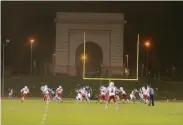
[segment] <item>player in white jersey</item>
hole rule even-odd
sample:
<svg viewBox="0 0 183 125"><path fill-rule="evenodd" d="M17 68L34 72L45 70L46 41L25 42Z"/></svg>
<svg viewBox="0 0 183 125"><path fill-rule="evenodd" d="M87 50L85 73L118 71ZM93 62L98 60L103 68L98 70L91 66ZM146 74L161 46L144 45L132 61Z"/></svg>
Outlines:
<svg viewBox="0 0 183 125"><path fill-rule="evenodd" d="M84 101L84 98L88 103L89 101L89 100L86 89L84 86L81 90L82 97L82 101Z"/></svg>
<svg viewBox="0 0 183 125"><path fill-rule="evenodd" d="M44 97L44 101L46 101L47 105L49 103L50 99L49 90L47 85L45 85L42 91L43 91Z"/></svg>
<svg viewBox="0 0 183 125"><path fill-rule="evenodd" d="M43 91L45 86L41 86L41 88L40 88L43 93Z"/></svg>
<svg viewBox="0 0 183 125"><path fill-rule="evenodd" d="M135 94L138 92L137 89L136 89L132 90L132 91L130 95L131 102L132 100L135 104L136 97Z"/></svg>
<svg viewBox="0 0 183 125"><path fill-rule="evenodd" d="M100 89L100 103L103 103L106 99L107 88L105 86L101 86Z"/></svg>
<svg viewBox="0 0 183 125"><path fill-rule="evenodd" d="M139 92L140 102L143 102L144 104L143 93L141 88L140 87Z"/></svg>
<svg viewBox="0 0 183 125"><path fill-rule="evenodd" d="M150 87L148 85L145 93L146 97L146 103L148 104L149 103L150 95L149 96L150 91Z"/></svg>
<svg viewBox="0 0 183 125"><path fill-rule="evenodd" d="M77 102L80 101L82 102L82 96L81 89L77 89L75 90L77 94L76 97Z"/></svg>
<svg viewBox="0 0 183 125"><path fill-rule="evenodd" d="M107 87L108 99L105 107L108 108L108 105L111 100L112 98L116 106L116 111L118 109L118 105L116 99L116 93L117 89L114 85L114 82L110 82L109 85L108 89Z"/></svg>
<svg viewBox="0 0 183 125"><path fill-rule="evenodd" d="M21 101L23 102L27 96L27 95L29 92L29 90L27 86L25 86L25 87L21 89L22 96Z"/></svg>
<svg viewBox="0 0 183 125"><path fill-rule="evenodd" d="M126 101L128 102L126 103L130 103L128 98L128 94L126 92L123 88L124 87L120 87L120 90L119 90L121 93L121 99L123 103Z"/></svg>
<svg viewBox="0 0 183 125"><path fill-rule="evenodd" d="M146 90L144 86L143 88L142 86L143 98L144 103L148 103L149 101L149 91L148 93L149 89L148 91L148 85Z"/></svg>
<svg viewBox="0 0 183 125"><path fill-rule="evenodd" d="M90 103L91 102L90 99L92 95L92 89L88 86L85 87L87 93L86 96L87 103L88 101Z"/></svg>
<svg viewBox="0 0 183 125"><path fill-rule="evenodd" d="M56 94L58 99L58 102L62 101L63 103L62 95L63 89L60 85L56 90Z"/></svg>
<svg viewBox="0 0 183 125"><path fill-rule="evenodd" d="M82 99L83 102L85 98L86 100L86 95L87 93L85 89L85 88L84 86L81 90L82 97L83 101Z"/></svg>
<svg viewBox="0 0 183 125"><path fill-rule="evenodd" d="M13 94L13 89L11 89L13 88L9 89L9 98L12 98Z"/></svg>
<svg viewBox="0 0 183 125"><path fill-rule="evenodd" d="M144 86L143 85L142 90L143 97L143 101L145 104L147 99L146 90Z"/></svg>

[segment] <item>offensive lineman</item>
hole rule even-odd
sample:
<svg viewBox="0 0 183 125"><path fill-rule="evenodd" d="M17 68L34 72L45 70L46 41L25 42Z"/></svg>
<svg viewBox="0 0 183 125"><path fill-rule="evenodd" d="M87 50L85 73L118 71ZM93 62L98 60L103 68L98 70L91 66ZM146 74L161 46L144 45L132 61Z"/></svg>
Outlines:
<svg viewBox="0 0 183 125"><path fill-rule="evenodd" d="M87 103L88 101L90 103L91 102L90 99L92 95L92 89L87 85L85 88L87 93L86 96Z"/></svg>
<svg viewBox="0 0 183 125"><path fill-rule="evenodd" d="M106 99L107 88L105 86L101 86L100 89L100 103L104 103L104 102Z"/></svg>
<svg viewBox="0 0 183 125"><path fill-rule="evenodd" d="M49 103L50 99L49 90L47 85L46 84L42 90L44 95L44 101L46 101L47 105Z"/></svg>
<svg viewBox="0 0 183 125"><path fill-rule="evenodd" d="M127 103L130 103L128 97L127 93L126 92L123 88L124 87L120 87L121 97L122 102L124 103L124 101L127 101Z"/></svg>
<svg viewBox="0 0 183 125"><path fill-rule="evenodd" d="M78 103L78 101L82 102L82 98L81 89L77 89L75 90L77 94L76 96L76 100Z"/></svg>
<svg viewBox="0 0 183 125"><path fill-rule="evenodd" d="M25 88L22 88L20 92L22 93L21 103L22 102L23 102L27 96L27 95L29 92L29 90L27 86L23 87Z"/></svg>
<svg viewBox="0 0 183 125"><path fill-rule="evenodd" d="M60 101L63 102L62 95L63 89L60 85L56 90L56 95L59 103Z"/></svg>
<svg viewBox="0 0 183 125"><path fill-rule="evenodd" d="M144 100L143 96L143 92L141 88L140 87L139 92L140 102L145 103Z"/></svg>
<svg viewBox="0 0 183 125"><path fill-rule="evenodd" d="M115 86L114 87L114 82L110 82L109 85L108 89L107 87L108 99L105 107L107 110L108 106L108 105L111 100L112 98L116 106L116 111L118 109L118 105L116 101L116 90L117 90Z"/></svg>
<svg viewBox="0 0 183 125"><path fill-rule="evenodd" d="M85 87L84 86L81 90L82 97L82 101L84 101L84 98L88 103L90 101L88 97L88 94Z"/></svg>
<svg viewBox="0 0 183 125"><path fill-rule="evenodd" d="M134 102L135 103L136 98L135 94L138 92L137 89L136 89L132 90L132 91L130 95L130 100Z"/></svg>

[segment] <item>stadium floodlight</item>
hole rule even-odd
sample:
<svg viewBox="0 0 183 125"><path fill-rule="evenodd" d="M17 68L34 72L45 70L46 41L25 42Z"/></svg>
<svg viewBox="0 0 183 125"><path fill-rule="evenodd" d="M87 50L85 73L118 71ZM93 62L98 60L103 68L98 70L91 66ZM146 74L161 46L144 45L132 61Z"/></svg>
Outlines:
<svg viewBox="0 0 183 125"><path fill-rule="evenodd" d="M117 81L138 81L138 72L139 58L139 35L138 33L137 40L137 53L136 68L137 66L136 71L136 78L131 79L123 78L93 78L85 77L86 67L85 66L86 62L84 61L86 61L84 58L83 63L83 80L103 80L112 81L110 80ZM86 52L86 32L84 32L84 43L82 44L84 44L83 48L84 52L83 56L85 57L86 54L85 50Z"/></svg>
<svg viewBox="0 0 183 125"><path fill-rule="evenodd" d="M2 77L2 96L4 96L4 64L5 60L4 62L5 56L5 46L9 44L10 42L11 44L11 40L8 38L6 38L3 42L2 46L3 44L3 59L2 66L3 70Z"/></svg>
<svg viewBox="0 0 183 125"><path fill-rule="evenodd" d="M149 54L147 53L149 53L148 50L147 50L146 61L146 77L148 74L148 58ZM146 48L146 49L149 49L151 45L151 43L148 39L147 42L146 40L144 44Z"/></svg>
<svg viewBox="0 0 183 125"><path fill-rule="evenodd" d="M150 45L150 41L147 41L144 43L145 47L149 48L151 44Z"/></svg>
<svg viewBox="0 0 183 125"><path fill-rule="evenodd" d="M32 39L30 41L31 43L35 43L33 42L36 40Z"/></svg>
<svg viewBox="0 0 183 125"><path fill-rule="evenodd" d="M32 52L33 47L33 43L36 41L34 39L30 39L31 47L31 53L30 66L30 74L32 77L32 71L33 67L32 69L33 62L32 59L33 59L32 55L33 57L33 50Z"/></svg>

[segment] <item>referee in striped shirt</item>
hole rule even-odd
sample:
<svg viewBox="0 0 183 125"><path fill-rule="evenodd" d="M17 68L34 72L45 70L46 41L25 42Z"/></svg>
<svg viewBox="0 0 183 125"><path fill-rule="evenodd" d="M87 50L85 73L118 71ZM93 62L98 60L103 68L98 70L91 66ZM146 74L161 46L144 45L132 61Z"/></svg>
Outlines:
<svg viewBox="0 0 183 125"><path fill-rule="evenodd" d="M153 107L154 105L154 89L151 87L149 87L149 92L150 98L148 106L151 106L151 103Z"/></svg>

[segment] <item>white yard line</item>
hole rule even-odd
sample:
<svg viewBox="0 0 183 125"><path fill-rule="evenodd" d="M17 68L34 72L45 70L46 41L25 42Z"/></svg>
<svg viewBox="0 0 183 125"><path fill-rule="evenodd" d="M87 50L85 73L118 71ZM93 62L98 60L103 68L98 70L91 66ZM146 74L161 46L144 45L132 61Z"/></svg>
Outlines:
<svg viewBox="0 0 183 125"><path fill-rule="evenodd" d="M42 120L40 124L43 125L44 125L47 117L48 107L49 107L49 103L47 103L45 107L45 112L44 112Z"/></svg>

